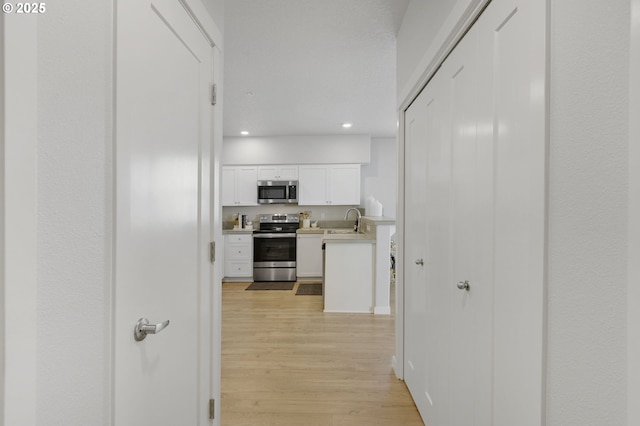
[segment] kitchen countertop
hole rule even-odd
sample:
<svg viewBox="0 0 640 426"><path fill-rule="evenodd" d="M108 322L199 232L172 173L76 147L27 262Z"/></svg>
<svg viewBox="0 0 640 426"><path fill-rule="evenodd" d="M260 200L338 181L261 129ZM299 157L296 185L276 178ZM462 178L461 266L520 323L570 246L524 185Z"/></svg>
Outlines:
<svg viewBox="0 0 640 426"><path fill-rule="evenodd" d="M223 231L223 235L230 234L253 234L253 229L247 230L249 229L236 229L238 230L232 229L224 229Z"/></svg>
<svg viewBox="0 0 640 426"><path fill-rule="evenodd" d="M300 234L323 234L328 229L324 228L317 228L310 227L306 228L298 228L296 232Z"/></svg>
<svg viewBox="0 0 640 426"><path fill-rule="evenodd" d="M371 244L376 242L375 237L370 234L357 233L359 234L351 233L347 234L339 233L337 234L325 234L323 239L323 243L342 243L340 244L349 243L362 243Z"/></svg>
<svg viewBox="0 0 640 426"><path fill-rule="evenodd" d="M385 225L387 224L392 225L396 223L396 222L395 218L383 216L380 217L364 216L362 218L363 221L368 221L373 223L377 225Z"/></svg>
<svg viewBox="0 0 640 426"><path fill-rule="evenodd" d="M365 233L357 233L351 232L349 228L299 228L297 231L298 234L324 234L323 242L334 243L375 243L376 239L373 234Z"/></svg>

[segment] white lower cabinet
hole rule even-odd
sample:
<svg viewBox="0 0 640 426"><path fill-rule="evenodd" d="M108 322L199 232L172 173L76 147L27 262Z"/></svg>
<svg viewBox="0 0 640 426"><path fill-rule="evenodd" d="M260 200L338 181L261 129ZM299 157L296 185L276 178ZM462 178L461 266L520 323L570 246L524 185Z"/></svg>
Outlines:
<svg viewBox="0 0 640 426"><path fill-rule="evenodd" d="M299 280L310 279L321 279L322 275L322 244L323 234L319 233L320 234L298 234L296 249L297 250L296 265L297 270L296 273Z"/></svg>
<svg viewBox="0 0 640 426"><path fill-rule="evenodd" d="M240 278L253 279L253 236L250 234L245 234L237 235L229 234L225 236L225 277L230 278Z"/></svg>

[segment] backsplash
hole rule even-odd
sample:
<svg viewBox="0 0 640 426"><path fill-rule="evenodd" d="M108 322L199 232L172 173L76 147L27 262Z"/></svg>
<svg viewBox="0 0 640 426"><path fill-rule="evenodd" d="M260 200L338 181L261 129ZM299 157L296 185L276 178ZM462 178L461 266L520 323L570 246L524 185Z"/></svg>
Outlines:
<svg viewBox="0 0 640 426"><path fill-rule="evenodd" d="M310 219L312 222L318 221L319 226L326 228L331 227L340 228L352 226L355 222L355 214L352 214L346 222L343 217L350 206L309 206L287 205L280 204L276 205L269 205L234 207L223 207L223 228L232 228L237 214L243 214L248 215L249 220L253 221L256 228L259 214L292 213L299 213L303 211L311 211ZM363 215L364 215L364 209L358 207Z"/></svg>

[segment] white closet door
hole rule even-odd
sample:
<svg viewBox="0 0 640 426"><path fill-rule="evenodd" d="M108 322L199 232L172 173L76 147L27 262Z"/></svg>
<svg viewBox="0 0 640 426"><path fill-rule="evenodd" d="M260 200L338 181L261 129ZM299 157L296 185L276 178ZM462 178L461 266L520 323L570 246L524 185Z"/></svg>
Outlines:
<svg viewBox="0 0 640 426"><path fill-rule="evenodd" d="M418 242L426 247L426 293L427 298L426 321L422 327L427 336L426 367L427 395L432 404L425 417L426 425L450 425L450 412L457 404L452 394L451 381L451 369L456 368L451 362L451 313L450 302L454 289L451 271L451 226L452 222L451 177L451 105L445 75L440 73L433 78L432 85L424 91L430 95L426 116L427 136L427 180L423 184L426 191L426 204L424 212L424 219L426 223L426 239ZM414 237L422 239L421 234Z"/></svg>
<svg viewBox="0 0 640 426"><path fill-rule="evenodd" d="M482 264L491 262L491 236L484 231L491 223L490 210L480 202L482 198L486 198L491 190L491 181L480 179L481 172L478 162L479 149L477 140L478 92L477 28L473 27L444 64L440 72L445 78L451 106L452 190L452 279L448 284L451 288L451 329L449 337L451 342L451 386L454 400L464 402L455 404L450 413L450 419L442 424L457 426L491 426L492 350L492 308L493 288L490 271L482 268Z"/></svg>
<svg viewBox="0 0 640 426"><path fill-rule="evenodd" d="M406 120L406 169L407 177L405 189L407 229L405 259L405 380L426 424L441 424L446 420L452 404L450 392L449 357L450 306L442 300L449 300L451 289L449 240L450 240L450 129L448 97L438 75L434 83L425 89L407 111Z"/></svg>
<svg viewBox="0 0 640 426"><path fill-rule="evenodd" d="M543 362L546 178L546 98L545 3L533 0L494 0L406 112L405 151L405 379L425 422L431 426L538 426L543 423ZM413 263L424 258L424 268Z"/></svg>
<svg viewBox="0 0 640 426"><path fill-rule="evenodd" d="M431 405L426 393L427 335L424 329L426 323L428 301L426 292L425 263L426 253L424 242L426 235L426 221L424 215L426 208L426 194L424 190L424 182L426 182L426 164L427 160L426 149L426 113L429 100L428 94L422 93L406 111L405 120L405 136L406 140L405 159L406 183L405 187L406 211L405 221L407 232L405 251L405 332L404 341L405 367L405 381L421 414L427 413Z"/></svg>
<svg viewBox="0 0 640 426"><path fill-rule="evenodd" d="M543 424L543 362L545 241L546 177L546 78L545 27L546 17L545 2L526 0L502 0L493 2L478 22L480 38L479 50L482 54L480 97L484 102L482 124L494 123L491 132L479 132L480 145L491 140L494 146L494 251L494 304L493 309L494 331L494 426L517 425L522 426Z"/></svg>

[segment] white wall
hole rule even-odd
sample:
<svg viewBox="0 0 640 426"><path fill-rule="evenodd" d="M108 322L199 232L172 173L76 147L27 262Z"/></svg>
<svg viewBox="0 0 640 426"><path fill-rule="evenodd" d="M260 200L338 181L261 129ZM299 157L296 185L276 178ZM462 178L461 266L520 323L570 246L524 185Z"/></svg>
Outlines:
<svg viewBox="0 0 640 426"><path fill-rule="evenodd" d="M640 393L640 329L640 282L640 251L640 123L637 119L640 115L640 0L631 0L631 44L630 48L631 58L629 78L630 82L629 135L629 207L628 211L629 231L628 272L627 282L628 296L628 315L627 320L628 332L627 371L628 384L627 407L627 425L633 425L640 424Z"/></svg>
<svg viewBox="0 0 640 426"><path fill-rule="evenodd" d="M397 64L396 68L398 105L402 105L409 97L415 97L422 86L426 83L427 79L435 70L438 65L447 55L454 35L458 33L457 29L466 28L473 18L478 10L488 0L433 0L429 1L417 0L411 0L406 11L397 39Z"/></svg>
<svg viewBox="0 0 640 426"><path fill-rule="evenodd" d="M224 140L222 161L224 165L265 164L295 164L370 163L370 135L322 135L320 136L280 136L258 137L225 137Z"/></svg>
<svg viewBox="0 0 640 426"><path fill-rule="evenodd" d="M224 33L224 0L202 0L202 2L205 6L211 16L212 16L213 20L220 32Z"/></svg>
<svg viewBox="0 0 640 426"><path fill-rule="evenodd" d="M396 218L397 190L397 177L398 173L397 160L397 143L395 138L373 138L371 141L371 164L363 166L361 170L362 188L362 198L366 199L367 196L372 195L382 203L383 207L383 215Z"/></svg>
<svg viewBox="0 0 640 426"><path fill-rule="evenodd" d="M548 277L547 425L625 425L626 407L626 295L628 110L629 34L629 1L604 2L593 0L550 0L550 123ZM398 77L411 76L404 86L398 86L399 104L407 103L407 96L437 52L438 40L445 40L448 30L463 12L462 2L472 5L473 0L459 0L446 21L440 22L432 15L412 16L407 25L438 26L436 38L417 43L398 38L398 52L409 52L423 58L416 69L399 55ZM414 6L421 0L412 0L407 16L427 8ZM400 35L420 31L401 29Z"/></svg>
<svg viewBox="0 0 640 426"><path fill-rule="evenodd" d="M100 0L79 0L56 3L38 21L38 254L37 424L74 425L107 424L110 417L110 330L112 211L112 156L113 2Z"/></svg>
<svg viewBox="0 0 640 426"><path fill-rule="evenodd" d="M408 84L413 73L418 67L422 58L426 53L425 48L429 47L425 41L435 40L441 24L450 13L456 2L449 0L413 1L409 3L397 36L397 66L396 73L397 89L402 89ZM429 24L425 24L425 17L429 18Z"/></svg>
<svg viewBox="0 0 640 426"><path fill-rule="evenodd" d="M625 425L626 397L626 315L627 173L628 138L629 1L564 0L551 2L551 67L549 196L548 307L548 425Z"/></svg>
<svg viewBox="0 0 640 426"><path fill-rule="evenodd" d="M4 16L4 32L1 39L4 44L4 117L4 172L0 181L4 187L4 220L3 279L4 304L2 311L4 323L4 397L0 402L4 405L2 424L9 425L18 424L31 425L37 421L33 408L36 404L36 356L37 326L36 305L37 283L37 236L36 232L37 212L37 130L34 123L37 119L36 101L37 97L36 79L37 61L37 21L33 18L22 19L23 15L9 14Z"/></svg>
<svg viewBox="0 0 640 426"><path fill-rule="evenodd" d="M5 256L5 217L4 213L5 207L5 186L3 181L0 185L0 401L4 401L5 375L5 299L5 268L4 264ZM5 146L5 102L4 87L5 83L4 68L5 57L4 48L4 43L0 43L0 149L0 176L5 176L5 158L4 154ZM4 402L0 406L0 426L4 426ZM0 34L4 36L4 14L0 16Z"/></svg>

